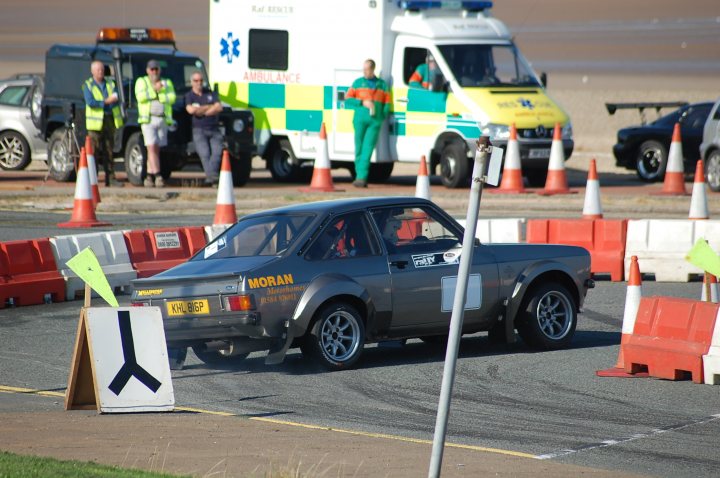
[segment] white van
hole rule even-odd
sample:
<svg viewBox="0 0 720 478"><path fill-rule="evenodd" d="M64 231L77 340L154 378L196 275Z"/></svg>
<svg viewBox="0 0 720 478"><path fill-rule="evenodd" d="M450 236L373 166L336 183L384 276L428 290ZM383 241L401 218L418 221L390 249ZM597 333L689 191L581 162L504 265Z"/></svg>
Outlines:
<svg viewBox="0 0 720 478"><path fill-rule="evenodd" d="M258 149L276 181L296 181L311 170L320 125L324 121L328 133L329 153L333 167L346 167L352 171L354 156L352 108L345 109L344 94L355 79L361 76L363 60L371 58L377 62L377 74L389 83L392 99L391 114L382 131L371 166L370 180L383 181L390 176L394 161L417 162L423 154L427 157L432 171L438 170L447 187L459 187L467 184L475 141L481 134L490 135L495 145L504 146L513 122L518 131L523 169L532 184L544 184L554 126L561 125L566 159L570 157L573 148L572 129L568 115L546 94L543 84L516 47L505 24L489 15L490 1L298 0L210 0L210 80L218 86L221 99L232 106L250 108L254 114ZM408 81L414 70L432 54L442 75L429 89L411 88Z"/></svg>

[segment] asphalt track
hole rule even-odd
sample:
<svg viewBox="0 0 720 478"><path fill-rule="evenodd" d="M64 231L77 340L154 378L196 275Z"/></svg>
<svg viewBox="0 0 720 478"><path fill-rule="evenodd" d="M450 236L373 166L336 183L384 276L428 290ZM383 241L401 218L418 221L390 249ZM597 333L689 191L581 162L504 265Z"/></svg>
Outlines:
<svg viewBox="0 0 720 478"><path fill-rule="evenodd" d="M507 347L490 344L483 333L463 339L449 427L450 442L523 454L567 463L662 476L716 476L720 463L716 443L720 432L720 398L717 387L651 379L620 379L596 378L595 370L613 365L617 355L625 285L602 282L590 294L571 350L535 353L520 343ZM442 370L443 351L414 341L403 347L368 347L357 369L329 374L319 369L293 349L282 366L264 366L262 354L252 354L247 360L225 368L211 368L199 362L191 353L185 370L173 373L177 404L182 406L251 417L422 439L431 439ZM80 301L66 303L0 310L0 385L55 392L44 396L0 393L0 411L59 409L66 384ZM701 284L644 283L646 294L697 297Z"/></svg>

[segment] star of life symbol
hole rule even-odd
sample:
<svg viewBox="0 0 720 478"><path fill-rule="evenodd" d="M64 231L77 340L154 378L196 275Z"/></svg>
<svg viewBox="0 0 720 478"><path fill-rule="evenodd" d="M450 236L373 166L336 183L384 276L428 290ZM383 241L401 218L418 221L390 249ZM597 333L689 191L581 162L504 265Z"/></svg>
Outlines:
<svg viewBox="0 0 720 478"><path fill-rule="evenodd" d="M220 53L221 57L225 57L228 64L232 64L233 58L238 58L240 54L239 47L240 42L239 39L234 38L232 32L228 32L226 37L222 38L220 41L221 49Z"/></svg>
<svg viewBox="0 0 720 478"><path fill-rule="evenodd" d="M525 108L527 108L531 110L534 109L534 105L533 104L530 100L524 98L520 98L516 101L520 102L521 106Z"/></svg>

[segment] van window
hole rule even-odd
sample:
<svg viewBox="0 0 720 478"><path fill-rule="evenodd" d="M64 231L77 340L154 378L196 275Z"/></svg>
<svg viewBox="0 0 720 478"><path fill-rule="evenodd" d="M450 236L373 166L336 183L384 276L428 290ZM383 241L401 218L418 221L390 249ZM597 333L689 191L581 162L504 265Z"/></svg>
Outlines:
<svg viewBox="0 0 720 478"><path fill-rule="evenodd" d="M284 71L288 69L288 32L280 30L271 30L251 29L249 32L249 67L254 69L280 70Z"/></svg>
<svg viewBox="0 0 720 478"><path fill-rule="evenodd" d="M405 85L409 84L409 79L418 66L426 62L428 50L423 48L409 47L404 50L403 73L403 79Z"/></svg>

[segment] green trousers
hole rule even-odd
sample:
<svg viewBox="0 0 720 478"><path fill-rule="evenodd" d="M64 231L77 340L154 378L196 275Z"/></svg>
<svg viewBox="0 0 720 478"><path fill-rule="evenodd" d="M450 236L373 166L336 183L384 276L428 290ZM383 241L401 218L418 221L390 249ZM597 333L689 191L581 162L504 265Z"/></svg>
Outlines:
<svg viewBox="0 0 720 478"><path fill-rule="evenodd" d="M371 157L376 145L383 120L374 119L366 114L359 114L356 111L353 122L355 133L355 163L356 179L367 181L369 173Z"/></svg>

